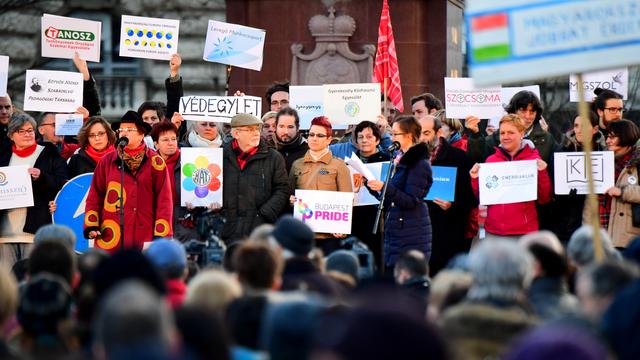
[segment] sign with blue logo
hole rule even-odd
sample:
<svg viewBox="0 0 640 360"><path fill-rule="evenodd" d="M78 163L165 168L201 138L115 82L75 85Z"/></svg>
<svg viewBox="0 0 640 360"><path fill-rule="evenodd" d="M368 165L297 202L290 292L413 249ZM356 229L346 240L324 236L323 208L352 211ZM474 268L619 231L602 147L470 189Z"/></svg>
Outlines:
<svg viewBox="0 0 640 360"><path fill-rule="evenodd" d="M86 251L89 247L88 239L85 239L83 233L85 209L85 205L92 179L94 173L85 173L77 176L68 181L62 188L57 195L54 201L57 207L52 216L52 223L65 225L71 228L76 235L76 245L75 250L81 253Z"/></svg>
<svg viewBox="0 0 640 360"><path fill-rule="evenodd" d="M425 199L426 200L431 200L438 199L453 202L455 199L455 188L457 168L453 167L431 166L432 171L433 183Z"/></svg>

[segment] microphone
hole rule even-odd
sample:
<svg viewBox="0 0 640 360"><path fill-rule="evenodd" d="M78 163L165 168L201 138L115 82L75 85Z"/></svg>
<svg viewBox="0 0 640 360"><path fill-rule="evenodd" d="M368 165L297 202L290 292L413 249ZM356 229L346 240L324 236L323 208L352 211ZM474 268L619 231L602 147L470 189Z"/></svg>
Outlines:
<svg viewBox="0 0 640 360"><path fill-rule="evenodd" d="M120 137L116 142L116 147L120 147L120 146L124 147L124 146L128 145L129 141L130 140L126 137Z"/></svg>
<svg viewBox="0 0 640 360"><path fill-rule="evenodd" d="M388 152L391 153L400 149L401 145L398 141L394 141L387 149Z"/></svg>

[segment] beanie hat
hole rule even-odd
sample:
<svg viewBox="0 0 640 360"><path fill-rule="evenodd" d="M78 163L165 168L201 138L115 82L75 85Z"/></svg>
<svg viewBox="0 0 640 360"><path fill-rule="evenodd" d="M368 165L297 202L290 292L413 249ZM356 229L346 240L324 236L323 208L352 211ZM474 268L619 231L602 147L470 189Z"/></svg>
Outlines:
<svg viewBox="0 0 640 360"><path fill-rule="evenodd" d="M161 238L154 240L146 251L145 254L159 271L171 277L171 275L178 275L182 273L186 267L187 263L187 256L185 248L182 243L174 239Z"/></svg>
<svg viewBox="0 0 640 360"><path fill-rule="evenodd" d="M326 262L326 267L325 265L327 271L335 271L341 273L346 274L350 276L357 281L359 277L358 273L359 267L359 262L357 256L353 252L346 250L339 250L330 254Z"/></svg>
<svg viewBox="0 0 640 360"><path fill-rule="evenodd" d="M274 237L282 247L290 251L297 256L307 256L313 249L315 245L315 235L311 229L301 221L288 215L282 217L275 223L275 227L272 233Z"/></svg>
<svg viewBox="0 0 640 360"><path fill-rule="evenodd" d="M69 317L70 313L72 298L70 288L64 279L58 276L47 273L39 273L31 278L24 286L21 292L17 316L18 321L24 330L30 334L35 335L52 335L57 333L59 322Z"/></svg>

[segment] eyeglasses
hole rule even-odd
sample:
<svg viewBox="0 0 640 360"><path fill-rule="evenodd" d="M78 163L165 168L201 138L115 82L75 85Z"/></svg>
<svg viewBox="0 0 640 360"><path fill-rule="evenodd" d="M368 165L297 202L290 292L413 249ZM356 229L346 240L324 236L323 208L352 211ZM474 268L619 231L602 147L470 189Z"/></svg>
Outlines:
<svg viewBox="0 0 640 360"><path fill-rule="evenodd" d="M309 133L308 136L309 138L316 137L320 139L322 139L328 137L326 134L314 133Z"/></svg>
<svg viewBox="0 0 640 360"><path fill-rule="evenodd" d="M92 134L90 134L87 136L91 139L96 139L104 137L106 134L107 133L103 131L101 132L96 133Z"/></svg>
<svg viewBox="0 0 640 360"><path fill-rule="evenodd" d="M36 132L32 129L25 130L21 129L16 131L18 132L17 133L22 136L27 135L32 135Z"/></svg>
<svg viewBox="0 0 640 360"><path fill-rule="evenodd" d="M138 130L138 129L134 127L135 128L119 128L118 132L120 133L124 133L137 132Z"/></svg>
<svg viewBox="0 0 640 360"><path fill-rule="evenodd" d="M237 128L235 129L242 132L257 133L261 132L261 127L252 127L248 128Z"/></svg>
<svg viewBox="0 0 640 360"><path fill-rule="evenodd" d="M611 113L622 113L624 110L624 108L612 107L608 107L603 109Z"/></svg>
<svg viewBox="0 0 640 360"><path fill-rule="evenodd" d="M391 136L394 137L402 136L406 134L407 133L391 133Z"/></svg>
<svg viewBox="0 0 640 360"><path fill-rule="evenodd" d="M205 127L216 128L217 126L215 122L201 122L199 123L201 127Z"/></svg>

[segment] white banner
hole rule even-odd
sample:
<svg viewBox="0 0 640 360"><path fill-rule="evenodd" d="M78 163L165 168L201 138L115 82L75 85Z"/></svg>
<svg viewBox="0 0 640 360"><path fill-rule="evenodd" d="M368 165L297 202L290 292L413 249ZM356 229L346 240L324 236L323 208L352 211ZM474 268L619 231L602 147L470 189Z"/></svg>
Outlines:
<svg viewBox="0 0 640 360"><path fill-rule="evenodd" d="M223 187L223 150L220 148L190 148L186 147L181 149L181 180L180 184L181 192L181 206L185 206L190 203L193 206L208 206L213 203L222 204Z"/></svg>
<svg viewBox="0 0 640 360"><path fill-rule="evenodd" d="M450 118L459 118L464 119L469 115L473 115L482 119L495 117L499 117L503 112L501 97L501 87L499 86L481 88L474 85L473 79L469 78L444 78L445 94L445 100L446 116Z"/></svg>
<svg viewBox="0 0 640 360"><path fill-rule="evenodd" d="M564 195L569 194L572 189L576 189L578 194L588 194L587 170L586 163L586 157L584 152L556 152L554 155L554 182L555 194L559 194ZM594 183L594 190L596 194L603 194L605 191L614 186L615 180L614 154L611 150L601 152L591 152L592 166L592 172ZM636 178L636 185L638 180Z"/></svg>
<svg viewBox="0 0 640 360"><path fill-rule="evenodd" d="M100 62L101 26L101 22L44 14L41 20L41 51L42 57L73 59L75 52L78 52L80 58L88 61Z"/></svg>
<svg viewBox="0 0 640 360"><path fill-rule="evenodd" d="M324 115L328 117L332 124L341 124L346 125L357 124L365 120L376 122L381 109L381 92L379 83L360 83L358 84L339 84L323 85L323 101Z"/></svg>
<svg viewBox="0 0 640 360"><path fill-rule="evenodd" d="M537 199L537 177L538 173L536 160L525 160L523 161L511 161L491 163L484 163L480 164L479 177L479 183L480 205L504 204L523 202Z"/></svg>
<svg viewBox="0 0 640 360"><path fill-rule="evenodd" d="M83 79L81 73L59 71L37 70L27 70L25 81L24 111L37 111L69 113L75 112L78 107L82 106L83 98Z"/></svg>
<svg viewBox="0 0 640 360"><path fill-rule="evenodd" d="M323 100L323 89L321 85L313 86L290 86L289 91L289 107L296 110L300 119L300 129L306 130L310 128L311 120L316 117L324 115Z"/></svg>
<svg viewBox="0 0 640 360"><path fill-rule="evenodd" d="M8 73L9 71L9 57L0 55L0 97L8 95L7 94Z"/></svg>
<svg viewBox="0 0 640 360"><path fill-rule="evenodd" d="M263 59L263 53L266 31L241 25L226 23L209 19L203 58L206 61L215 62L260 71L262 67Z"/></svg>
<svg viewBox="0 0 640 360"><path fill-rule="evenodd" d="M171 56L179 51L178 50L179 20L131 16L127 15L122 15L121 23L120 44L120 49L119 56L163 60L170 60Z"/></svg>
<svg viewBox="0 0 640 360"><path fill-rule="evenodd" d="M585 92L586 101L592 101L596 96L593 91L597 88L600 88L614 91L619 94L622 95L624 100L627 100L628 94L628 87L629 75L628 68L623 68L613 69L595 72L583 73L583 85ZM570 100L572 102L579 102L578 89L578 82L576 74L570 74L569 84Z"/></svg>
<svg viewBox="0 0 640 360"><path fill-rule="evenodd" d="M185 120L202 121L208 121L229 123L232 117L237 114L246 113L251 114L261 119L262 98L253 96L184 96L180 98L179 111Z"/></svg>
<svg viewBox="0 0 640 360"><path fill-rule="evenodd" d="M74 136L78 134L80 129L84 125L83 118L83 114L55 114L55 135L62 136L71 135L69 136Z"/></svg>
<svg viewBox="0 0 640 360"><path fill-rule="evenodd" d="M354 192L343 192L308 190L302 190L296 189L295 192L296 201L293 212L293 216L302 221L312 229L315 233L328 233L351 234L352 215L354 196Z"/></svg>
<svg viewBox="0 0 640 360"><path fill-rule="evenodd" d="M34 205L31 177L28 172L28 166L24 165L18 166L0 167L0 210L17 208L30 207Z"/></svg>

